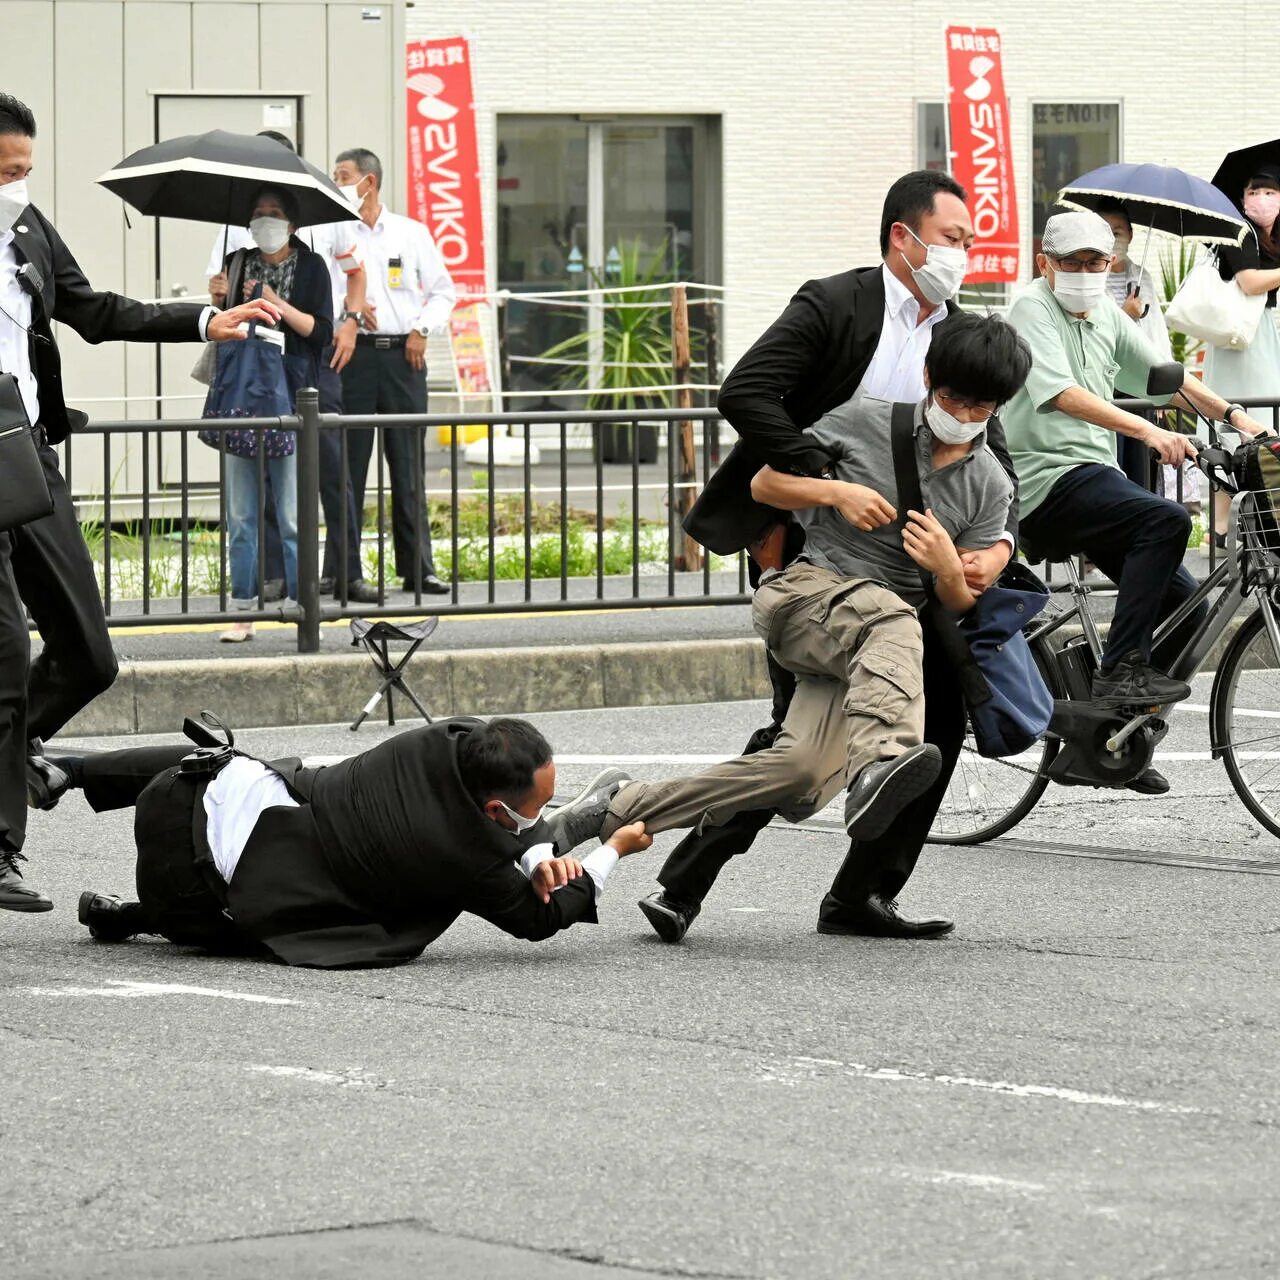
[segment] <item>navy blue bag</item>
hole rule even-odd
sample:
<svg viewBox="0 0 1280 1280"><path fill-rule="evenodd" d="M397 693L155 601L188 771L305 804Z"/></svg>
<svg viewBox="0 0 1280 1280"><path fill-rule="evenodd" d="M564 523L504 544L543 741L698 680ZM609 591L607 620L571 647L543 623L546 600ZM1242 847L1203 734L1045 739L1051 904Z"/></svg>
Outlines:
<svg viewBox="0 0 1280 1280"><path fill-rule="evenodd" d="M205 418L254 418L287 416L293 412L283 351L275 343L257 336L257 322L250 322L246 340L222 342L217 349L216 371L201 414ZM260 439L266 458L280 458L293 455L297 438L292 431L268 428L264 430L207 429L197 432L202 442L240 457L257 458ZM262 289L260 283L253 293L253 299L260 298Z"/></svg>
<svg viewBox="0 0 1280 1280"><path fill-rule="evenodd" d="M1035 662L1023 629L1047 606L1049 590L1027 566L1012 560L1000 577L957 622L934 597L931 576L923 569L919 572L928 597L921 622L931 627L956 668L978 752L985 757L1007 757L1027 751L1047 730L1053 711L1053 698ZM892 419L892 439L898 498L903 520L907 509L924 510L914 452L914 405L895 404Z"/></svg>

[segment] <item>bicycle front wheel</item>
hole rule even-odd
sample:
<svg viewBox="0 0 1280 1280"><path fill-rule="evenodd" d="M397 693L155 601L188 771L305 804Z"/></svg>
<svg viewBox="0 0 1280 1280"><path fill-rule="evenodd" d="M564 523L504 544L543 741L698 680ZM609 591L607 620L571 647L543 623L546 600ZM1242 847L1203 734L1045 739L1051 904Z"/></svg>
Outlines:
<svg viewBox="0 0 1280 1280"><path fill-rule="evenodd" d="M1220 663L1211 694L1213 742L1220 750L1229 777L1244 806L1270 833L1280 836L1280 656L1275 652L1260 608L1243 622Z"/></svg>
<svg viewBox="0 0 1280 1280"><path fill-rule="evenodd" d="M971 726L968 722L957 763L928 837L929 842L952 845L978 844L1000 837L1018 824L1032 810L1048 786L1048 768L1061 746L1059 739L1046 737L1021 756L1009 758L987 758L978 754ZM1033 641L1033 650L1040 672L1055 697L1061 697L1052 664Z"/></svg>

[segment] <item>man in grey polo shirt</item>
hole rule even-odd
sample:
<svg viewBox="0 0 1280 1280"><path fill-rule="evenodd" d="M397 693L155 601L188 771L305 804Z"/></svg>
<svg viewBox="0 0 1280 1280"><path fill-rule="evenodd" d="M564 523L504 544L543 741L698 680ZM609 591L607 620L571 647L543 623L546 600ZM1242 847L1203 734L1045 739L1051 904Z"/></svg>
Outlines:
<svg viewBox="0 0 1280 1280"><path fill-rule="evenodd" d="M924 357L926 397L916 408L916 456L925 511L901 512L892 463L891 404L859 393L818 420L806 434L833 458L829 476L807 478L763 467L752 482L753 497L776 508L801 512L806 525L805 549L793 565L763 577L753 600L753 623L779 664L797 676L797 690L773 747L726 762L691 778L624 785L610 805L603 833L642 819L651 834L676 827L721 825L740 811L769 807L794 822L819 810L846 785L845 823L851 838L862 840L880 835L903 808L929 788L941 770L939 747L925 742L921 628L916 611L925 599L919 568L931 573L937 599L952 612L964 613L977 597L966 581L962 552L984 550L1002 538L1014 489L984 441L985 422L1021 386L1032 361L1026 345L1008 325L993 317L955 315ZM938 920L934 934L950 931L951 921Z"/></svg>

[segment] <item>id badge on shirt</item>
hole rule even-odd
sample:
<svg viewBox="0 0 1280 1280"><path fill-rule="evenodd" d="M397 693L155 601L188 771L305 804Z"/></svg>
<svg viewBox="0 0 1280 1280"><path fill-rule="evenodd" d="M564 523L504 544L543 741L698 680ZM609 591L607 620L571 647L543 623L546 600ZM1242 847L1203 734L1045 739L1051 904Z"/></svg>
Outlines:
<svg viewBox="0 0 1280 1280"><path fill-rule="evenodd" d="M387 281L389 289L404 289L403 268L403 262L399 256L388 259L388 277Z"/></svg>

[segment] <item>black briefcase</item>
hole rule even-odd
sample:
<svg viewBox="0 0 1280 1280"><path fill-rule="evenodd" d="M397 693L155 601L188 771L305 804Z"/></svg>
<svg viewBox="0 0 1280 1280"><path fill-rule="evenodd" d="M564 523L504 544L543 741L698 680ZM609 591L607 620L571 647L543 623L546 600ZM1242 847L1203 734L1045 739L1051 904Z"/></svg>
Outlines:
<svg viewBox="0 0 1280 1280"><path fill-rule="evenodd" d="M16 379L12 374L0 373L0 531L6 531L48 516L53 513L53 501L30 424Z"/></svg>

